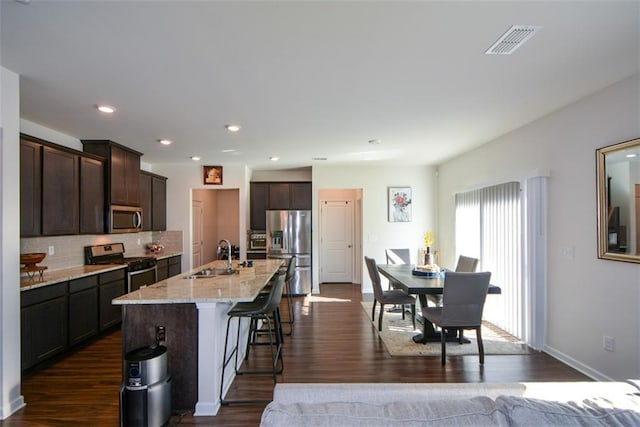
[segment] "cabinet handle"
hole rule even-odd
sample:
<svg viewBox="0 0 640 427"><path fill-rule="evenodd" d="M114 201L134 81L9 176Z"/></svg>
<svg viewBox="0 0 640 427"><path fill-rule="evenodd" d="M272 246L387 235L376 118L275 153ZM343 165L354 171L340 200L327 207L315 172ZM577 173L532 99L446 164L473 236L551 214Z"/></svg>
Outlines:
<svg viewBox="0 0 640 427"><path fill-rule="evenodd" d="M141 212L137 211L139 212L135 212L134 223L134 228L136 228L138 229L142 227L142 217Z"/></svg>

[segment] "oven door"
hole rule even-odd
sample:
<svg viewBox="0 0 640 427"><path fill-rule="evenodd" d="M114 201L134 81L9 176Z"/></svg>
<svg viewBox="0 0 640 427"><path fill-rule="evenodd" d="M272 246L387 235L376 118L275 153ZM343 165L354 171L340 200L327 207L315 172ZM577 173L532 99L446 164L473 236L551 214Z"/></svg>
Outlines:
<svg viewBox="0 0 640 427"><path fill-rule="evenodd" d="M135 291L144 286L148 286L157 282L157 270L156 266L146 269L132 272L128 272L128 293Z"/></svg>

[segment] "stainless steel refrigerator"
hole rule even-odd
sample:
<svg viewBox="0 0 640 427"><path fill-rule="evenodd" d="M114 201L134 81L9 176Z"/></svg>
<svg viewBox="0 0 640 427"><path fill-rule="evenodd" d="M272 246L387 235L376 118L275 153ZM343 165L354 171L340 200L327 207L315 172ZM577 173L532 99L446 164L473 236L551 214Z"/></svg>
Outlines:
<svg viewBox="0 0 640 427"><path fill-rule="evenodd" d="M284 259L288 261L292 256L296 255L296 265L295 274L291 284L291 295L305 295L310 293L312 289L311 264L311 210L266 210L267 248L267 257L273 259Z"/></svg>

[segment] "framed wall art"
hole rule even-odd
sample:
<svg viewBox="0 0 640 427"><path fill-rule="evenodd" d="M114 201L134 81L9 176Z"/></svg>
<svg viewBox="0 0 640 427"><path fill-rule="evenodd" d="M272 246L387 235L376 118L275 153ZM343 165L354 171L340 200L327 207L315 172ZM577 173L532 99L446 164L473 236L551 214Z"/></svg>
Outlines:
<svg viewBox="0 0 640 427"><path fill-rule="evenodd" d="M412 192L411 187L388 187L388 222L411 222L412 218Z"/></svg>
<svg viewBox="0 0 640 427"><path fill-rule="evenodd" d="M223 185L223 166L203 166L203 181L205 185Z"/></svg>

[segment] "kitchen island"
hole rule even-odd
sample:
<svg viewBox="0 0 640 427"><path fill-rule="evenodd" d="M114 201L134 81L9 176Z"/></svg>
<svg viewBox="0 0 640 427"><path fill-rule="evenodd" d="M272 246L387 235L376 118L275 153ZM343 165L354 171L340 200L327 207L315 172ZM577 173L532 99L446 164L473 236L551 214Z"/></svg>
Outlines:
<svg viewBox="0 0 640 427"><path fill-rule="evenodd" d="M215 415L220 407L219 396L224 344L228 312L234 303L252 301L283 265L283 260L254 260L252 268L234 266L239 272L229 275L197 276L196 273L204 269L224 269L227 261L214 261L185 273L167 279L114 299L113 305L123 305L122 338L123 356L129 351L154 344L156 340L156 328L164 325L166 333L165 342L168 358L168 371L172 378L172 409L177 410L194 410L194 415ZM240 343L247 343L248 321L241 326ZM234 370L227 370L230 376L225 379L225 384L231 385ZM245 348L241 345L239 359L243 359ZM234 328L228 336L236 337ZM232 322L231 327L236 328L236 323Z"/></svg>

